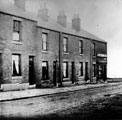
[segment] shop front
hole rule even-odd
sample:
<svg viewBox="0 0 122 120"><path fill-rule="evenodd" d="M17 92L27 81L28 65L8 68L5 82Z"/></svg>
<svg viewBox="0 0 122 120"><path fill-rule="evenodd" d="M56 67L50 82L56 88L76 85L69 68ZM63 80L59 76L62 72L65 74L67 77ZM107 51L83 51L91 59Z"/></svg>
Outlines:
<svg viewBox="0 0 122 120"><path fill-rule="evenodd" d="M107 55L105 54L97 54L97 80L101 80L106 81L107 77Z"/></svg>

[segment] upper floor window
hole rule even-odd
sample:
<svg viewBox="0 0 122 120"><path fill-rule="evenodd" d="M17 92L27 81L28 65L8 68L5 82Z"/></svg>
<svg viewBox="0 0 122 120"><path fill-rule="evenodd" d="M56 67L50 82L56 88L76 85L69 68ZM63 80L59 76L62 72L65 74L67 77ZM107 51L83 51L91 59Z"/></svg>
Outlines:
<svg viewBox="0 0 122 120"><path fill-rule="evenodd" d="M21 60L20 55L17 54L13 54L12 57L12 76L21 76Z"/></svg>
<svg viewBox="0 0 122 120"><path fill-rule="evenodd" d="M68 38L64 37L63 40L63 49L64 53L67 53L68 51Z"/></svg>
<svg viewBox="0 0 122 120"><path fill-rule="evenodd" d="M48 44L47 43L48 39L47 41L48 37L48 34L46 33L42 33L42 50L47 51Z"/></svg>
<svg viewBox="0 0 122 120"><path fill-rule="evenodd" d="M20 41L21 29L21 21L15 20L13 22L13 40L18 41Z"/></svg>
<svg viewBox="0 0 122 120"><path fill-rule="evenodd" d="M95 51L96 46L94 42L93 45L93 56L96 56L96 49Z"/></svg>
<svg viewBox="0 0 122 120"><path fill-rule="evenodd" d="M79 76L83 76L83 62L80 62L79 65Z"/></svg>
<svg viewBox="0 0 122 120"><path fill-rule="evenodd" d="M79 53L82 54L83 54L83 41L80 40L79 43Z"/></svg>

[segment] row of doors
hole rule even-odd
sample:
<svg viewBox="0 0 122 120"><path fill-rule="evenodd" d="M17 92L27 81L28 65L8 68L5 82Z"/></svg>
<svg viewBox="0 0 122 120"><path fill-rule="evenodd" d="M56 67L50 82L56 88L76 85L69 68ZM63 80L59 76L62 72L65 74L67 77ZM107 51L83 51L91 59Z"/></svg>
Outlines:
<svg viewBox="0 0 122 120"><path fill-rule="evenodd" d="M29 84L31 85L35 84L35 78L34 65L34 58L35 57L31 56L29 58ZM58 75L57 70L57 61L54 61L53 64L53 83L55 87L58 81L57 80L58 77L56 76ZM72 83L76 82L75 81L75 73L76 75L75 68L75 62L72 62L71 68L72 70L72 78L71 76L72 80ZM88 77L88 62L86 62L85 65L85 78L87 81Z"/></svg>

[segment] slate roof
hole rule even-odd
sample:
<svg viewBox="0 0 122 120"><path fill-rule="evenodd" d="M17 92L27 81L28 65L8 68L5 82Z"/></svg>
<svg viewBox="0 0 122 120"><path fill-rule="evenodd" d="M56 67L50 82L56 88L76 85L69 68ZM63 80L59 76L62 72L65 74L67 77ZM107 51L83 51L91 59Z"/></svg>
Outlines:
<svg viewBox="0 0 122 120"><path fill-rule="evenodd" d="M52 19L49 18L48 22L44 21L40 18L39 19L37 25L40 27L45 27L43 28L51 29L57 31L59 31L60 33L60 31L65 33L70 34L77 36L86 38L98 41L105 42L107 41L105 41L100 38L96 36L81 28L79 32L78 32L71 27L73 26L69 23L68 22L66 27L64 27L58 23L57 22L56 20Z"/></svg>
<svg viewBox="0 0 122 120"><path fill-rule="evenodd" d="M6 13L12 15L24 18L32 20L37 21L37 16L30 13L28 13L19 8L7 0L0 0L0 12Z"/></svg>
<svg viewBox="0 0 122 120"><path fill-rule="evenodd" d="M1 12L12 15L23 18L35 21L37 21L37 26L40 27L41 27L57 31L61 32L60 31L65 33L74 35L83 37L99 41L103 42L107 42L103 40L92 34L81 28L82 29L78 32L71 27L71 23L70 25L68 22L67 27L63 27L63 26L57 23L57 21L49 18L48 22L44 21L36 15L28 12L26 12L16 6L7 0L0 0L0 12Z"/></svg>

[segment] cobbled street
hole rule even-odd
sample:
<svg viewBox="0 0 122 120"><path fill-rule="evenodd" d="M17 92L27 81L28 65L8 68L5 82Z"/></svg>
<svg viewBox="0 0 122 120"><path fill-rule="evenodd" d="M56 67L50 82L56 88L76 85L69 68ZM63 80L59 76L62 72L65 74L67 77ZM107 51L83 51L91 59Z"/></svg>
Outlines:
<svg viewBox="0 0 122 120"><path fill-rule="evenodd" d="M86 104L91 102L91 103L101 99L114 96L122 92L122 83L120 83L120 84L112 86L102 87L94 88L90 88L85 90L81 90L70 92L63 93L50 95L26 99L16 100L12 101L0 102L0 110L1 120L2 118L5 119L18 118L18 117L22 119L23 117L23 119L39 118L45 116L50 116L48 115L55 114L62 115L71 114L74 112L73 108L78 108L85 105Z"/></svg>

